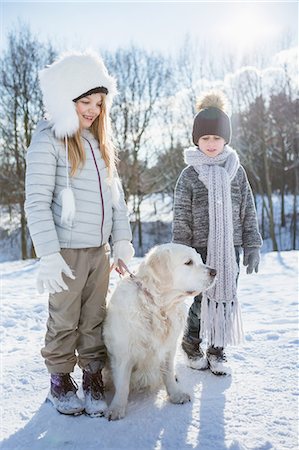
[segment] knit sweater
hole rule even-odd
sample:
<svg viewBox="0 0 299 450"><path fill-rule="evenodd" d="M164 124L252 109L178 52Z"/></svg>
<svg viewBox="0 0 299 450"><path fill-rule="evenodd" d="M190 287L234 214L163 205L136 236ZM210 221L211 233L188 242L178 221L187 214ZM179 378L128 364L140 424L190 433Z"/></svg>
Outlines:
<svg viewBox="0 0 299 450"><path fill-rule="evenodd" d="M121 240L131 240L132 238L127 209L122 191L118 207L113 208L111 189L108 183L108 171L100 152L98 142L88 130L83 130L82 139L86 155L86 161L83 167L78 170L74 176L70 177L70 185L74 193L76 209L75 217L72 226L61 225L61 192L66 186L66 167L64 142L54 137L49 121L40 121L33 135L32 140L27 152L26 187L26 194L25 209L28 221L28 226L37 256L42 257L58 251L62 248L82 248L97 247L107 243L111 234L114 242Z"/></svg>
<svg viewBox="0 0 299 450"><path fill-rule="evenodd" d="M208 191L202 182L198 179L198 175L191 165L182 170L176 185L174 200L173 237L173 242L184 244L196 248L207 247L209 230L209 216ZM244 168L240 166L235 177L231 183L231 192L233 216L234 240L234 246L253 247L259 247L263 244L258 228L256 210L251 189Z"/></svg>

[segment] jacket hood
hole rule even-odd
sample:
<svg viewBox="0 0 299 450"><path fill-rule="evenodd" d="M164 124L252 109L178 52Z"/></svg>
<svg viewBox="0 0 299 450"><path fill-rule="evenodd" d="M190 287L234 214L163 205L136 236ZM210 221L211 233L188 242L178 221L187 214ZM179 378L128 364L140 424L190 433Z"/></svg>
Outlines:
<svg viewBox="0 0 299 450"><path fill-rule="evenodd" d="M69 53L65 53L56 61L49 66L39 72L39 77L44 103L48 117L51 122L54 133L56 137L61 138L65 136L72 136L79 128L79 120L73 100L86 92L98 87L104 87L109 91L106 96L107 112L109 112L113 99L117 92L116 81L108 72L106 67L101 57L95 52L89 50L83 53L75 52Z"/></svg>
<svg viewBox="0 0 299 450"><path fill-rule="evenodd" d="M45 130L50 129L52 128L53 124L50 124L52 123L48 121L50 120L42 119L37 124L35 128L34 133L37 134Z"/></svg>

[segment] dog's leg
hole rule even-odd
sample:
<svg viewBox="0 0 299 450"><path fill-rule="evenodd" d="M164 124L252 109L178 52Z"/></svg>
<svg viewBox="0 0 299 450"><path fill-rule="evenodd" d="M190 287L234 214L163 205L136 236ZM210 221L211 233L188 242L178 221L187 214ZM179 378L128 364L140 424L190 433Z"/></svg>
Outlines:
<svg viewBox="0 0 299 450"><path fill-rule="evenodd" d="M185 393L179 389L178 384L175 373L175 359L176 349L171 349L168 353L165 358L164 364L163 364L161 369L162 371L163 379L169 398L172 403L178 404L182 404L191 401L189 394Z"/></svg>
<svg viewBox="0 0 299 450"><path fill-rule="evenodd" d="M113 378L115 389L115 394L112 401L110 405L106 410L105 415L108 420L117 420L123 418L125 415L128 400L130 383L131 374L133 365L131 361L127 360L123 360L121 361L113 361L112 368L113 366Z"/></svg>

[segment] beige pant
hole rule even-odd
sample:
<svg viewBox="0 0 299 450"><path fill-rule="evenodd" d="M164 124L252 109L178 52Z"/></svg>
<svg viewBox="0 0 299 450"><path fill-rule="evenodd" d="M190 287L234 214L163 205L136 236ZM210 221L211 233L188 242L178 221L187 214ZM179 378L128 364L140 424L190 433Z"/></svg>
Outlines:
<svg viewBox="0 0 299 450"><path fill-rule="evenodd" d="M98 362L100 367L104 365L106 357L106 350L102 337L102 326L106 311L106 298L109 280L109 267L110 247L108 243L100 247L81 249L62 249L61 254L76 276L75 280L63 276L64 280L69 287L69 291L49 295L49 315L45 340L45 346L41 352L50 373L68 373L72 372L77 362L82 369L90 363Z"/></svg>

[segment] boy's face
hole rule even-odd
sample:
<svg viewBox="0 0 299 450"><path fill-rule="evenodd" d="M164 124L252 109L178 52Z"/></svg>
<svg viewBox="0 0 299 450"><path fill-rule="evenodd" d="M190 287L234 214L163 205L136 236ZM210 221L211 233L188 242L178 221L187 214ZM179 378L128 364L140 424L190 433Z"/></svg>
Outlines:
<svg viewBox="0 0 299 450"><path fill-rule="evenodd" d="M214 135L205 135L201 137L200 137L198 142L198 146L201 151L206 155L213 158L217 156L223 151L225 143L225 140L221 137Z"/></svg>

